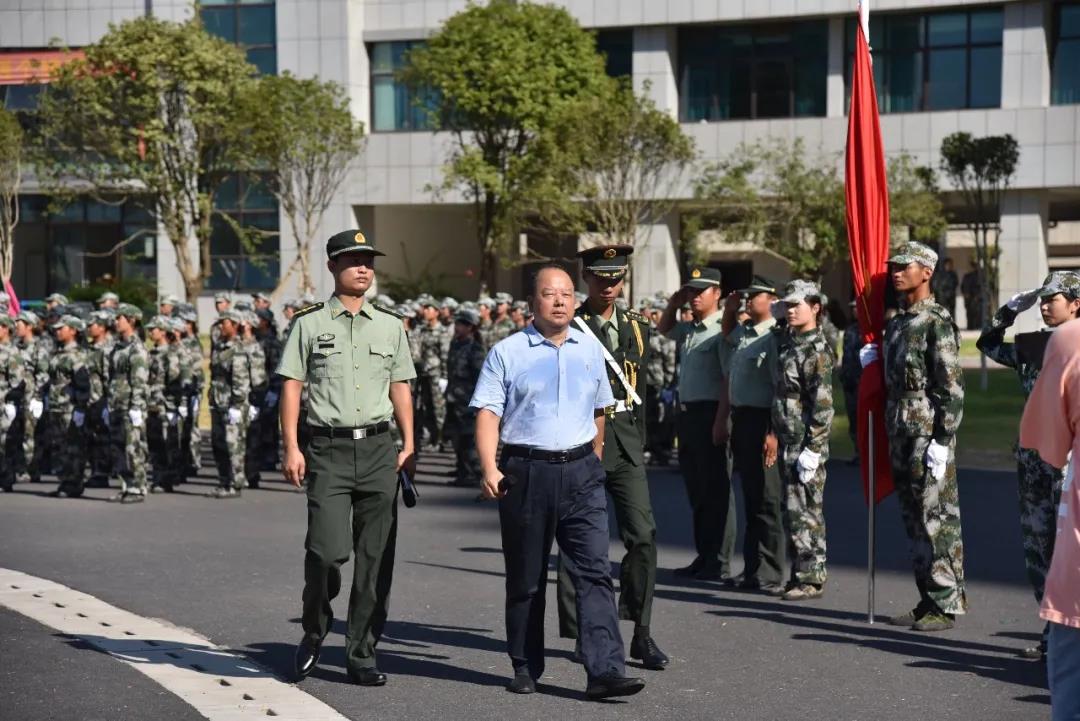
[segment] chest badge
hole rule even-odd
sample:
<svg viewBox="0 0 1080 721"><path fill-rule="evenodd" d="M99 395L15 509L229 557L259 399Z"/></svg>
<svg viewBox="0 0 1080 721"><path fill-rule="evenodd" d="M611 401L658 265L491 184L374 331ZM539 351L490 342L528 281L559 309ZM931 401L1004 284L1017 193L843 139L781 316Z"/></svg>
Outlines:
<svg viewBox="0 0 1080 721"><path fill-rule="evenodd" d="M331 333L324 333L319 335L316 340L322 343L327 342L333 341L335 338L335 334Z"/></svg>

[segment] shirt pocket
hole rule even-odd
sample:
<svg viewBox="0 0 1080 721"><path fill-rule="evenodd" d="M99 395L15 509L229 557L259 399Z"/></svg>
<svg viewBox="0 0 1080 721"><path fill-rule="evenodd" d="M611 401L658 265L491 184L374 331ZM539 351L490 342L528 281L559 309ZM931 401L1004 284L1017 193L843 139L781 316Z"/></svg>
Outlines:
<svg viewBox="0 0 1080 721"><path fill-rule="evenodd" d="M392 347L389 343L381 342L372 342L369 347L372 365L373 369L382 369L389 373L392 370L394 357L394 352Z"/></svg>
<svg viewBox="0 0 1080 721"><path fill-rule="evenodd" d="M316 379L330 379L341 378L343 374L343 363L341 351L329 351L325 352L318 352L312 353L310 361L311 371L312 377Z"/></svg>
<svg viewBox="0 0 1080 721"><path fill-rule="evenodd" d="M934 412L929 400L924 394L906 394L895 402L895 418L893 427L897 436L904 438L927 437L933 435Z"/></svg>

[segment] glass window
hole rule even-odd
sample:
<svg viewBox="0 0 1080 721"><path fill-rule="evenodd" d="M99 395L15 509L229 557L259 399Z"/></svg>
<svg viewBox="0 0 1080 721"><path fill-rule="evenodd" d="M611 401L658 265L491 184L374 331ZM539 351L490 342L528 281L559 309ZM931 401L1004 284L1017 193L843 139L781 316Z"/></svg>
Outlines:
<svg viewBox="0 0 1080 721"><path fill-rule="evenodd" d="M1053 48L1051 72L1051 104L1073 104L1080 103L1080 49L1080 2L1058 4L1055 9L1054 27L1055 33Z"/></svg>
<svg viewBox="0 0 1080 721"><path fill-rule="evenodd" d="M205 8L200 12L205 27L208 32L230 42L237 42L237 21L235 9L226 7L220 8Z"/></svg>
<svg viewBox="0 0 1080 721"><path fill-rule="evenodd" d="M396 73L404 67L409 49L423 43L419 41L400 41L396 42L373 43L369 47L371 63L372 101L372 125L375 132L430 130L434 128L428 108L433 107L436 97L432 91L413 91L406 85L398 80Z"/></svg>
<svg viewBox="0 0 1080 721"><path fill-rule="evenodd" d="M680 120L684 122L723 120L733 118L772 118L806 116L825 116L827 53L827 25L823 22L814 21L796 24L776 24L759 26L690 27L679 30L679 49Z"/></svg>
<svg viewBox="0 0 1080 721"><path fill-rule="evenodd" d="M241 44L247 46L272 45L275 41L275 7L271 6L255 6L245 7L237 9L238 21L238 28L237 41Z"/></svg>
<svg viewBox="0 0 1080 721"><path fill-rule="evenodd" d="M8 110L15 111L32 111L37 109L39 100L39 96L42 91L43 86L39 84L28 84L26 85L13 85L5 86L6 92L3 98L3 104Z"/></svg>
<svg viewBox="0 0 1080 721"><path fill-rule="evenodd" d="M1002 11L998 9L981 9L975 11L922 14L880 14L871 19L872 50L879 108L883 112L911 112L952 109L1000 107L1002 64ZM856 25L853 19L847 22L846 39L849 61L845 72L849 94Z"/></svg>
<svg viewBox="0 0 1080 721"><path fill-rule="evenodd" d="M605 56L605 66L607 74L612 78L628 77L632 75L633 69L633 30L601 30L596 33L596 50Z"/></svg>
<svg viewBox="0 0 1080 721"><path fill-rule="evenodd" d="M207 31L243 48L249 61L263 74L276 74L276 22L274 2L263 0L218 0L210 2L203 0L199 3L201 17Z"/></svg>

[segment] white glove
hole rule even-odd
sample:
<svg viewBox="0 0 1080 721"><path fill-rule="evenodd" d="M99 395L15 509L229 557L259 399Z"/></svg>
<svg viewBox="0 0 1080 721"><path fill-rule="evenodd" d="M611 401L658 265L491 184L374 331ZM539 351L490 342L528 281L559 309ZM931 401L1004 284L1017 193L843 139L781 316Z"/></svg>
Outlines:
<svg viewBox="0 0 1080 721"><path fill-rule="evenodd" d="M104 424L109 425L110 415L108 407L103 407L101 417Z"/></svg>
<svg viewBox="0 0 1080 721"><path fill-rule="evenodd" d="M869 343L860 348L859 353L859 358L861 366L864 368L875 362L880 360L880 352L877 344Z"/></svg>
<svg viewBox="0 0 1080 721"><path fill-rule="evenodd" d="M943 480L945 476L947 467L949 450L947 446L939 444L932 440L929 445L926 454L926 462L933 480L939 481Z"/></svg>
<svg viewBox="0 0 1080 721"><path fill-rule="evenodd" d="M85 413L77 410L73 412L72 419L74 423L77 428L82 428L84 424L85 420Z"/></svg>
<svg viewBox="0 0 1080 721"><path fill-rule="evenodd" d="M197 415L199 413L200 403L200 399L196 396L192 401L192 407L191 411L193 415Z"/></svg>
<svg viewBox="0 0 1080 721"><path fill-rule="evenodd" d="M448 379L444 378L440 378L437 382L438 389L441 394L445 393L448 386Z"/></svg>
<svg viewBox="0 0 1080 721"><path fill-rule="evenodd" d="M276 392L269 391L265 397L264 403L267 408L271 408L277 404L279 396Z"/></svg>
<svg viewBox="0 0 1080 721"><path fill-rule="evenodd" d="M259 408L255 406L249 406L248 412L248 416L250 421L254 421L258 419L260 412Z"/></svg>
<svg viewBox="0 0 1080 721"><path fill-rule="evenodd" d="M17 407L13 404L9 403L4 405L4 413L8 421L14 420L17 414Z"/></svg>
<svg viewBox="0 0 1080 721"><path fill-rule="evenodd" d="M808 448L804 448L798 457L796 466L798 470L800 482L806 483L812 480L814 475L820 464L821 455L812 451Z"/></svg>
<svg viewBox="0 0 1080 721"><path fill-rule="evenodd" d="M37 399L33 399L28 403L28 408L31 415L35 420L40 419L44 410L44 406L41 400Z"/></svg>
<svg viewBox="0 0 1080 721"><path fill-rule="evenodd" d="M137 428L141 428L143 424L143 415L140 409L130 409L129 412L129 418L133 426Z"/></svg>
<svg viewBox="0 0 1080 721"><path fill-rule="evenodd" d="M240 409L236 408L228 408L228 423L231 425L235 425L239 424L242 418L242 414Z"/></svg>
<svg viewBox="0 0 1080 721"><path fill-rule="evenodd" d="M186 420L189 414L189 409L186 404L182 404L178 406L178 411L180 418L181 418Z"/></svg>
<svg viewBox="0 0 1080 721"><path fill-rule="evenodd" d="M1007 307L1015 313L1020 313L1027 310L1035 305L1039 300L1041 288L1035 289L1015 294L1007 303Z"/></svg>
<svg viewBox="0 0 1080 721"><path fill-rule="evenodd" d="M175 412L171 411L167 411L165 415L166 415L166 419L169 426L173 426L176 424L177 416Z"/></svg>

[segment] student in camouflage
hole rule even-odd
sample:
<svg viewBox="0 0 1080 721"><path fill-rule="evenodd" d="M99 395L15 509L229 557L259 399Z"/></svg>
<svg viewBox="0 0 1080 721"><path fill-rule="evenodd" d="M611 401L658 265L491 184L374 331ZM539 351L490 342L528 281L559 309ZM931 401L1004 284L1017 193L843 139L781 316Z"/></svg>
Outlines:
<svg viewBox="0 0 1080 721"><path fill-rule="evenodd" d="M137 332L138 325L143 317L142 310L130 304L122 303L118 306L115 324L118 338L109 359L108 416L116 466L121 479L121 491L108 500L115 502L134 503L145 501L147 492L147 454L146 426L149 372L147 351Z"/></svg>
<svg viewBox="0 0 1080 721"><path fill-rule="evenodd" d="M1019 314L1038 304L1047 332L1080 315L1080 274L1069 271L1057 271L1050 274L1038 288L1017 294L996 312L990 324L979 337L977 347L989 358L1002 365L1015 369L1026 397L1031 393L1041 369L1041 359L1021 358L1015 343L1005 341L1005 335ZM1020 517L1026 569L1037 601L1041 603L1055 543L1057 513L1060 503L1064 473L1043 461L1036 451L1017 446L1018 478ZM1038 659L1046 655L1045 633L1040 645L1022 650L1022 656Z"/></svg>
<svg viewBox="0 0 1080 721"><path fill-rule="evenodd" d="M649 350L646 367L646 394L645 398L646 416L646 447L649 462L655 465L667 466L673 449L675 412L674 391L677 349L677 342L662 333L649 333ZM655 325L661 317L663 306L654 308L652 299L646 299L642 304L642 312Z"/></svg>
<svg viewBox="0 0 1080 721"><path fill-rule="evenodd" d="M0 313L0 490L11 491L15 481L15 452L19 439L16 423L19 419L19 408L24 403L25 381L25 366L12 338L15 326L14 320L6 313Z"/></svg>
<svg viewBox="0 0 1080 721"><path fill-rule="evenodd" d="M16 345L26 369L25 377L26 381L25 401L22 407L22 417L16 420L21 432L20 440L22 452L17 471L27 473L31 482L40 482L40 474L39 463L40 451L37 447L38 427L39 421L44 414L44 404L47 392L49 360L50 349L44 340L36 336L34 332L40 321L34 313L24 310L15 317Z"/></svg>
<svg viewBox="0 0 1080 721"><path fill-rule="evenodd" d="M889 437L892 474L905 527L910 543L916 582L921 599L914 610L889 619L892 625L907 626L918 631L942 631L953 627L956 615L966 613L967 603L963 570L963 548L955 460L956 433L963 417L964 385L959 359L959 332L948 311L935 302L929 286L937 261L936 251L914 242L903 245L889 260L889 273L901 303L898 312L886 325L883 349L886 393L886 429ZM864 367L878 358L876 345L869 344L859 351Z"/></svg>
<svg viewBox="0 0 1080 721"><path fill-rule="evenodd" d="M277 333L273 313L265 308L256 312L258 319L256 330L256 337L263 351L268 378L268 384L260 412L258 444L260 456L258 470L272 470L276 467L280 453L280 442L278 416L282 379L273 372L279 364L282 352L283 343Z"/></svg>
<svg viewBox="0 0 1080 721"><path fill-rule="evenodd" d="M245 459L247 420L249 412L251 387L249 359L239 335L243 318L238 311L226 310L220 314L215 324L218 338L211 361L209 398L211 413L211 443L218 474L218 486L209 495L214 498L223 499L239 497L245 484Z"/></svg>
<svg viewBox="0 0 1080 721"><path fill-rule="evenodd" d="M501 292L494 295L495 311L489 336L489 345L493 346L510 335L516 330L516 326L510 315L511 309L514 299L509 293Z"/></svg>
<svg viewBox="0 0 1080 721"><path fill-rule="evenodd" d="M419 346L418 380L419 400L423 413L417 425L417 433L426 433L430 446L440 445L442 428L445 421L445 346L447 342L445 330L439 321L437 304L431 296L424 294L418 299L424 319L417 332L417 341Z"/></svg>
<svg viewBox="0 0 1080 721"><path fill-rule="evenodd" d="M815 284L798 279L785 287L782 300L786 307L787 327L781 334L774 371L775 391L772 412L774 437L768 443L779 442L780 473L785 487L784 523L788 542L788 555L792 563L791 578L781 598L790 601L806 600L821 597L826 579L826 540L823 501L830 433L834 413L832 388L833 354L818 323L822 308L820 289Z"/></svg>
<svg viewBox="0 0 1080 721"><path fill-rule="evenodd" d="M178 450L170 440L176 437L174 430L179 421L178 408L182 399L181 358L176 348L169 343L169 334L173 331L170 317L159 315L152 318L145 326L152 344L148 357L148 384L146 429L148 450L152 472L149 489L152 493L173 491L178 470Z"/></svg>
<svg viewBox="0 0 1080 721"><path fill-rule="evenodd" d="M90 468L90 476L86 483L87 487L107 488L109 479L113 472L113 456L107 412L107 398L109 357L114 346L111 331L115 318L114 312L109 310L99 310L90 315L86 333L87 343L87 366L90 378L90 396L86 429L87 455Z"/></svg>
<svg viewBox="0 0 1080 721"><path fill-rule="evenodd" d="M44 454L60 460L59 487L49 495L62 498L82 496L84 487L85 447L85 428L90 395L90 383L86 352L78 343L78 334L86 329L84 322L73 315L64 315L52 327L60 350L50 357Z"/></svg>
<svg viewBox="0 0 1080 721"><path fill-rule="evenodd" d="M470 408L469 404L486 357L486 350L478 329L480 320L478 311L470 308L460 308L455 315L454 337L451 342L447 360L446 417L443 434L453 442L456 458L456 465L452 485L479 489L481 481L481 468L475 444L475 409Z"/></svg>
<svg viewBox="0 0 1080 721"><path fill-rule="evenodd" d="M245 468L244 475L246 487L258 488L261 481L262 455L262 427L265 420L271 417L262 413L269 386L267 364L267 360L255 330L259 323L259 319L255 312L244 313L244 321L241 326L241 342L248 361L248 368L251 386L244 422L245 426Z"/></svg>
<svg viewBox="0 0 1080 721"><path fill-rule="evenodd" d="M179 318L185 323L187 329L180 342L181 350L188 375L184 388L184 403L177 409L181 418L180 439L180 462L184 469L180 479L190 476L197 476L201 466L201 433L198 421L199 411L202 395L206 382L206 372L203 367L204 354L197 327L198 318L194 308L181 310Z"/></svg>

